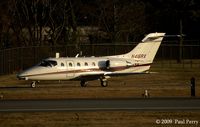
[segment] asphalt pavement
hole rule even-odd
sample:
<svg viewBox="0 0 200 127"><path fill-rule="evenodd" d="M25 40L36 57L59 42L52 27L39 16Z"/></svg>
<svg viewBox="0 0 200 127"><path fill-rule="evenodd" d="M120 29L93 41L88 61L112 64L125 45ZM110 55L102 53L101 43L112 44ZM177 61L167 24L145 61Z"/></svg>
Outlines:
<svg viewBox="0 0 200 127"><path fill-rule="evenodd" d="M149 111L158 110L166 111L179 110L199 110L200 112L200 99L198 98L146 98L124 99L121 98L117 99L78 99L56 100L0 100L0 112L32 112L59 111L118 111L122 110L133 111L142 111L151 110Z"/></svg>

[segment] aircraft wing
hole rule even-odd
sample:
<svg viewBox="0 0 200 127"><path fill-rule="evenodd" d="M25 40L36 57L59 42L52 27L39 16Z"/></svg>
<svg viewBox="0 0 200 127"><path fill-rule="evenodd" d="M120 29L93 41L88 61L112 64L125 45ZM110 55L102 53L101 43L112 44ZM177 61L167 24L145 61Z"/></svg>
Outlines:
<svg viewBox="0 0 200 127"><path fill-rule="evenodd" d="M103 75L108 76L121 76L125 75L123 76L129 75L142 74L149 74L149 72L135 72L121 73L114 73L116 72L112 73L114 72L108 73L110 72L106 73Z"/></svg>
<svg viewBox="0 0 200 127"><path fill-rule="evenodd" d="M99 79L99 78L103 77L112 76L124 76L128 75L143 74L148 74L151 72L135 72L129 73L131 72L127 73L123 73L111 72L101 72L103 73L95 74L91 74L93 73L88 74L84 74L79 76L74 79L75 80L86 80L86 81Z"/></svg>
<svg viewBox="0 0 200 127"><path fill-rule="evenodd" d="M82 74L74 79L75 80L86 80L87 81L99 79L100 77L104 76L104 73L95 74L89 73L91 74Z"/></svg>

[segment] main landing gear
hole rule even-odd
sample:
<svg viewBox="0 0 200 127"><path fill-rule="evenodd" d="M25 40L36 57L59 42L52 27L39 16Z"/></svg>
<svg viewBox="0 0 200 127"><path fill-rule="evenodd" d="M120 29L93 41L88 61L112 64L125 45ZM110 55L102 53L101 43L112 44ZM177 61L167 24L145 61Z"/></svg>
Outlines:
<svg viewBox="0 0 200 127"><path fill-rule="evenodd" d="M102 87L107 87L108 86L108 82L106 78L101 78L100 81ZM85 80L81 80L80 84L81 86L82 87L86 87L87 86L87 82Z"/></svg>
<svg viewBox="0 0 200 127"><path fill-rule="evenodd" d="M103 78L105 79L100 79L101 85L103 87L107 87L108 86L108 82L107 79Z"/></svg>
<svg viewBox="0 0 200 127"><path fill-rule="evenodd" d="M85 80L81 80L80 85L81 83L81 87L86 87L87 86L87 82Z"/></svg>

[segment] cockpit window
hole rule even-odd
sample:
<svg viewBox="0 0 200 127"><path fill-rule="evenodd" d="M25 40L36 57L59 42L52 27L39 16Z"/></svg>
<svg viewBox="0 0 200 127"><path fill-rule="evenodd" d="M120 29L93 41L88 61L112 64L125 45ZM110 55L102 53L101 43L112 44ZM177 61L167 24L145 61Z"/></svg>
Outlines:
<svg viewBox="0 0 200 127"><path fill-rule="evenodd" d="M52 60L44 60L38 65L40 66L49 67L47 66L53 67L51 66L56 66L57 64L57 62Z"/></svg>
<svg viewBox="0 0 200 127"><path fill-rule="evenodd" d="M47 61L53 66L56 66L57 64L57 62L52 60Z"/></svg>

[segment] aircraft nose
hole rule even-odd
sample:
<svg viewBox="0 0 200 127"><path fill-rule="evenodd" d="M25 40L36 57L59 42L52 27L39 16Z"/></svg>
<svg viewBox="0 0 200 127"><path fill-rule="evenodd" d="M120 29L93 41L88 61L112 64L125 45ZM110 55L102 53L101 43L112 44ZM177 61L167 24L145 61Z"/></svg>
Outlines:
<svg viewBox="0 0 200 127"><path fill-rule="evenodd" d="M22 73L19 73L16 75L19 80L22 79Z"/></svg>
<svg viewBox="0 0 200 127"><path fill-rule="evenodd" d="M20 80L27 80L26 73L22 72L17 74L17 78Z"/></svg>

